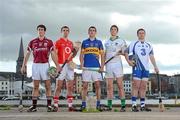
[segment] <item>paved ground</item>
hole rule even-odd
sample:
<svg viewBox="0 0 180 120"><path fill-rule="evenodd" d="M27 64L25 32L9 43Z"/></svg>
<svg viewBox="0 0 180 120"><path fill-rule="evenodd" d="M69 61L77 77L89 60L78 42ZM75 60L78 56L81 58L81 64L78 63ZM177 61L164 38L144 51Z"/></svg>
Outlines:
<svg viewBox="0 0 180 120"><path fill-rule="evenodd" d="M91 119L98 120L112 120L110 119L117 120L180 120L180 108L170 108L168 109L164 112L158 112L158 109L156 108L152 108L152 112L137 112L139 113L130 112L130 108L127 108L127 112L122 113L120 112L108 112L94 113L90 113L72 112L67 112L67 109L65 108L61 109L61 111L60 112L52 113L47 113L45 107L40 107L42 108L38 108L38 112L32 113L28 113L24 111L25 112L20 113L17 109L18 108L11 108L11 110L0 110L0 120L93 120Z"/></svg>
<svg viewBox="0 0 180 120"><path fill-rule="evenodd" d="M0 105L6 105L4 104L11 105L17 105L19 104L19 100L12 100L6 101L0 100ZM146 102L146 104L151 105L158 105L159 101L158 99L147 99ZM163 104L167 104L170 105L175 104L175 100L173 99L169 99L167 100L163 100ZM46 105L46 99L42 100L38 100L38 105ZM32 101L30 100L23 100L23 104L26 105L31 105L32 103ZM118 105L120 104L120 100L116 99L114 100L113 101L113 105ZM75 100L74 99L73 104L81 104L82 101L80 100ZM60 102L58 103L63 104L67 104L67 101L65 100L60 100ZM105 104L108 102L106 101L108 100L105 99L101 100L102 105L103 104ZM131 104L131 100L127 99L129 100L126 100L126 104ZM180 99L178 99L177 102L178 103L180 104ZM137 103L139 103L139 100L137 100Z"/></svg>

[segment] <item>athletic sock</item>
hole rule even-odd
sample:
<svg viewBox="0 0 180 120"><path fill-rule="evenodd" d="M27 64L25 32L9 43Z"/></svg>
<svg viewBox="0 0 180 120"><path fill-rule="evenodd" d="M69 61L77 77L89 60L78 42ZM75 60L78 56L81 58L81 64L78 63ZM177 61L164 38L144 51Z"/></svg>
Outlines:
<svg viewBox="0 0 180 120"><path fill-rule="evenodd" d="M51 106L51 102L52 102L51 96L47 96L47 106Z"/></svg>
<svg viewBox="0 0 180 120"><path fill-rule="evenodd" d="M145 98L142 98L140 99L141 107L145 107Z"/></svg>
<svg viewBox="0 0 180 120"><path fill-rule="evenodd" d="M108 107L111 108L112 108L112 100L110 98L107 102Z"/></svg>
<svg viewBox="0 0 180 120"><path fill-rule="evenodd" d="M54 96L53 101L54 99L54 106L57 107L58 107L59 99L59 97L58 96Z"/></svg>
<svg viewBox="0 0 180 120"><path fill-rule="evenodd" d="M96 107L99 107L100 105L100 100L97 100L96 105Z"/></svg>
<svg viewBox="0 0 180 120"><path fill-rule="evenodd" d="M82 101L82 107L85 107L86 109L86 101Z"/></svg>
<svg viewBox="0 0 180 120"><path fill-rule="evenodd" d="M121 101L121 107L125 107L125 98L122 98Z"/></svg>
<svg viewBox="0 0 180 120"><path fill-rule="evenodd" d="M132 96L131 100L132 98L132 106L135 106L137 104L136 101L137 97L133 96Z"/></svg>
<svg viewBox="0 0 180 120"><path fill-rule="evenodd" d="M34 96L32 98L32 104L35 109L37 106L37 98L38 97Z"/></svg>
<svg viewBox="0 0 180 120"><path fill-rule="evenodd" d="M72 104L73 100L73 96L67 96L67 99L68 107L72 107L72 106L73 102Z"/></svg>

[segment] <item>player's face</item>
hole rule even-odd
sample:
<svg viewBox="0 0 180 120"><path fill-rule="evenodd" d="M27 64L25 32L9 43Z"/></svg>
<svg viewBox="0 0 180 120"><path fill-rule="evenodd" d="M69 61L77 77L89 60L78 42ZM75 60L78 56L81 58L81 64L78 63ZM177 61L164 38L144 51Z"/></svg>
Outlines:
<svg viewBox="0 0 180 120"><path fill-rule="evenodd" d="M140 40L144 40L145 36L145 32L142 30L140 30L137 35Z"/></svg>
<svg viewBox="0 0 180 120"><path fill-rule="evenodd" d="M63 28L61 32L63 35L63 37L67 38L69 34L69 29L67 28Z"/></svg>
<svg viewBox="0 0 180 120"><path fill-rule="evenodd" d="M44 28L39 27L37 30L38 31L38 35L41 37L44 37L45 36L45 32Z"/></svg>
<svg viewBox="0 0 180 120"><path fill-rule="evenodd" d="M112 27L110 31L111 32L111 36L117 36L118 31L116 27Z"/></svg>
<svg viewBox="0 0 180 120"><path fill-rule="evenodd" d="M96 29L94 28L90 28L88 32L90 38L91 37L95 37L96 35Z"/></svg>

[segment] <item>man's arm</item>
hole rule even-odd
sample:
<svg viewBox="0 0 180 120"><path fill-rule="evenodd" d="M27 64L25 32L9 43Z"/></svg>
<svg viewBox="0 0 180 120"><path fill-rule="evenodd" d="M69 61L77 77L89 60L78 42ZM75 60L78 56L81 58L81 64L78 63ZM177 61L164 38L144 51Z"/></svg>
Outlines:
<svg viewBox="0 0 180 120"><path fill-rule="evenodd" d="M26 55L25 55L21 69L21 73L24 74L22 73L26 73L26 68L29 57L31 53L30 51L27 51Z"/></svg>
<svg viewBox="0 0 180 120"><path fill-rule="evenodd" d="M156 64L155 58L153 54L150 55L150 60L153 66L156 73L159 73L159 70Z"/></svg>
<svg viewBox="0 0 180 120"><path fill-rule="evenodd" d="M81 70L82 69L84 64L84 55L81 47L80 57L79 55L80 65Z"/></svg>
<svg viewBox="0 0 180 120"><path fill-rule="evenodd" d="M61 70L60 66L59 66L57 54L57 50L53 50L52 52L51 50L51 55L52 59L56 66L57 70L57 72L60 72Z"/></svg>
<svg viewBox="0 0 180 120"><path fill-rule="evenodd" d="M105 53L103 52L105 51L101 52L101 66L100 71L103 71L104 69L105 57Z"/></svg>

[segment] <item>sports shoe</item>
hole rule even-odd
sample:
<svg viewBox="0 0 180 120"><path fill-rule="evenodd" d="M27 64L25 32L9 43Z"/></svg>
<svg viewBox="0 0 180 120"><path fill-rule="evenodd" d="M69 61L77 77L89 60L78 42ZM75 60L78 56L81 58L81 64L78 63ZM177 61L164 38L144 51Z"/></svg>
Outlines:
<svg viewBox="0 0 180 120"><path fill-rule="evenodd" d="M120 112L126 112L126 107L124 106L122 106L120 110Z"/></svg>
<svg viewBox="0 0 180 120"><path fill-rule="evenodd" d="M85 106L81 106L80 109L81 112L86 111L86 107Z"/></svg>
<svg viewBox="0 0 180 120"><path fill-rule="evenodd" d="M139 111L136 105L132 106L132 112L139 112Z"/></svg>
<svg viewBox="0 0 180 120"><path fill-rule="evenodd" d="M47 106L47 112L53 112L53 107L51 106Z"/></svg>
<svg viewBox="0 0 180 120"><path fill-rule="evenodd" d="M112 107L107 107L107 111L112 111Z"/></svg>
<svg viewBox="0 0 180 120"><path fill-rule="evenodd" d="M58 107L57 106L53 106L52 111L53 112L58 112Z"/></svg>
<svg viewBox="0 0 180 120"><path fill-rule="evenodd" d="M104 110L100 107L102 106L97 106L96 109L101 112Z"/></svg>
<svg viewBox="0 0 180 120"><path fill-rule="evenodd" d="M36 112L37 111L36 107L32 106L30 106L27 111L28 112Z"/></svg>
<svg viewBox="0 0 180 120"><path fill-rule="evenodd" d="M146 107L141 107L140 109L141 111L145 111L150 112L152 110L150 108Z"/></svg>
<svg viewBox="0 0 180 120"><path fill-rule="evenodd" d="M76 111L78 110L74 107L69 107L68 110L70 112Z"/></svg>

